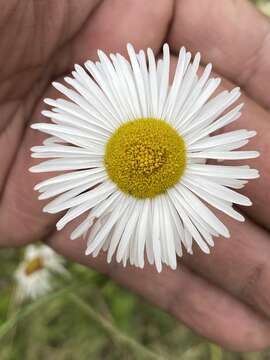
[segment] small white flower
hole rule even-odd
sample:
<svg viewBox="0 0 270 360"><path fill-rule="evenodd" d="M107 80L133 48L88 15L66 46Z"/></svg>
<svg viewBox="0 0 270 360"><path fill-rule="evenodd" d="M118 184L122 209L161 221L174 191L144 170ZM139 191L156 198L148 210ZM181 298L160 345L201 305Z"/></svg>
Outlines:
<svg viewBox="0 0 270 360"><path fill-rule="evenodd" d="M81 66L76 65L71 77L64 78L70 87L54 82L53 86L70 99L44 99L53 109L41 112L54 123L36 123L31 127L52 135L43 144L32 148L34 158L46 158L51 159L31 168L32 172L66 171L65 173L42 182L34 187L41 193L39 199L55 198L43 210L49 213L67 212L57 223L58 230L84 213L86 217L71 235L71 240L84 235L88 237L86 254L97 256L101 249L107 252L108 263L116 253L116 261L144 267L145 257L161 271L163 262L175 270L177 264L177 255L182 257L182 245L191 254L194 240L204 252L209 253L209 247L214 245L213 236L230 236L227 228L206 205L207 203L237 220L244 221L244 217L233 208L233 203L248 206L252 203L247 197L232 190L244 187L248 179L258 178L258 171L247 166L232 166L207 164L207 159L224 160L234 160L253 158L259 155L257 151L234 151L248 143L249 139L255 135L254 131L238 130L211 136L214 132L240 118L242 105L230 108L240 96L239 88L213 95L220 83L220 78L210 78L211 64L207 65L201 77L197 75L201 55L197 53L191 64L191 53L181 48L175 73L171 87L169 83L170 57L169 47L166 43L163 48L163 58L156 63L152 49L136 53L131 45L127 46L129 60L118 54L106 55L98 50L99 62L86 61L85 66L90 75Z"/></svg>
<svg viewBox="0 0 270 360"><path fill-rule="evenodd" d="M67 275L68 273L63 264L63 259L52 250L52 249L45 245L30 245L26 247L23 261L19 265L15 273L15 278L17 283L16 294L17 301L22 301L26 299L35 299L47 293L51 290L52 286L51 282L52 272Z"/></svg>

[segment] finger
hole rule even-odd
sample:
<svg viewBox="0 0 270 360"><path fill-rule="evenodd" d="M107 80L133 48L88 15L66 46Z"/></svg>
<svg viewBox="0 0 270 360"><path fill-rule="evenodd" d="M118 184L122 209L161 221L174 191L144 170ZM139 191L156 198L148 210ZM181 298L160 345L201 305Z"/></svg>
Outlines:
<svg viewBox="0 0 270 360"><path fill-rule="evenodd" d="M176 1L176 5L174 18L169 35L169 42L176 51L183 45L193 52L200 51L202 54L202 58L205 63L212 62L216 70L221 74L239 85L246 90L249 95L266 107L270 108L270 63L269 59L270 43L270 24L269 20L257 11L254 5L250 2L245 0L235 1L231 0L227 1L218 1L212 0L200 1L193 0L189 1Z"/></svg>
<svg viewBox="0 0 270 360"><path fill-rule="evenodd" d="M151 0L146 2L143 0L106 0L97 8L90 21L86 23L83 29L74 39L71 46L68 45L59 51L57 56L60 61L59 68L70 69L76 62L81 63L88 59L97 59L97 48L107 52L119 52L124 55L126 54L126 46L129 42L141 49L151 47L155 53L158 53L164 39L173 14L173 0L167 0L159 1Z"/></svg>
<svg viewBox="0 0 270 360"><path fill-rule="evenodd" d="M194 256L186 256L182 259L186 265L197 273L216 284L259 311L270 319L270 266L269 262L270 252L269 234L257 226L248 219L244 224L238 223L232 220L223 219L230 229L231 237L229 240L219 239L215 239L215 245L210 256L206 256L196 250Z"/></svg>
<svg viewBox="0 0 270 360"><path fill-rule="evenodd" d="M270 192L265 189L269 189L270 179L270 175L268 161L270 154L269 142L270 140L270 125L268 112L248 97L244 95L242 95L239 101L244 102L244 106L242 110L242 116L236 121L220 130L223 132L241 129L256 130L258 135L251 139L247 145L240 150L257 150L261 153L259 158L237 161L233 161L232 165L248 165L259 170L260 174L260 178L249 182L244 189L241 189L241 192L250 198L252 202L252 206L240 208L257 223L269 230L270 228L270 223L267 209L270 201ZM219 91L226 90L230 90L235 86L226 79L222 79ZM172 57L172 70L173 72L176 64L176 58ZM227 160L221 163L224 164L231 165ZM203 71L202 67L199 71ZM219 76L215 74L212 76Z"/></svg>
<svg viewBox="0 0 270 360"><path fill-rule="evenodd" d="M267 189L269 188L270 180L269 162L270 150L269 144L270 140L270 129L269 114L252 100L243 94L240 99L240 100L244 102L244 106L242 110L242 116L235 122L222 129L224 132L233 130L242 129L256 130L257 134L246 146L239 150L258 150L260 154L259 158L229 162L227 161L223 164L234 165L248 165L259 170L260 176L258 179L249 182L244 189L241 190L242 193L250 198L252 202L252 206L246 207L242 207L242 210L258 224L270 230L270 223L267 209L269 208L270 193ZM224 88L232 88L232 83L231 85L223 83Z"/></svg>
<svg viewBox="0 0 270 360"><path fill-rule="evenodd" d="M94 268L109 275L116 281L141 295L147 300L164 309L198 333L227 348L238 350L250 350L261 349L270 344L270 340L267 334L270 329L270 323L226 293L195 275L183 266L179 266L178 270L174 271L165 268L159 275L153 267L149 266L142 270L131 267L124 268L120 265L114 264L107 264L104 255L94 258L85 256L85 240L71 241L67 240L70 232L68 228L60 233L55 233L49 240L49 244L57 251L72 260Z"/></svg>
<svg viewBox="0 0 270 360"><path fill-rule="evenodd" d="M56 5L54 1L36 2L34 4L10 1L5 3L1 0L1 7L0 22L1 26L0 43L0 64L1 68L0 75L1 80L0 91L0 98L1 104L8 99L14 101L28 95L32 90L34 84L38 82L45 72L51 72L51 68L47 66L49 59L54 56L58 48L62 48L67 43L76 36L82 26L90 17L95 9L99 4L101 0L72 0L70 1L58 1Z"/></svg>
<svg viewBox="0 0 270 360"><path fill-rule="evenodd" d="M165 35L174 3L170 0L163 1L154 6L152 0L146 3L141 0L140 7L138 1L131 0L123 2L118 0L109 0L103 2L96 10L89 20L73 41L60 49L53 58L54 71L57 75L71 69L75 63L83 62L88 58L96 57L96 50L99 48L114 52L125 52L127 42L131 40L137 48L151 47L157 52ZM46 108L45 104L39 103L35 109L16 157L11 170L6 178L6 187L0 205L0 230L1 238L0 242L2 246L21 245L46 235L54 228L56 219L60 216L43 215L42 210L44 203L37 200L37 196L33 190L34 185L48 177L48 174L30 174L27 169L36 163L30 158L30 147L40 144L44 140L44 136L30 129L30 122L45 121L45 118L40 115L40 111ZM52 90L51 84L43 97L59 98L59 93Z"/></svg>

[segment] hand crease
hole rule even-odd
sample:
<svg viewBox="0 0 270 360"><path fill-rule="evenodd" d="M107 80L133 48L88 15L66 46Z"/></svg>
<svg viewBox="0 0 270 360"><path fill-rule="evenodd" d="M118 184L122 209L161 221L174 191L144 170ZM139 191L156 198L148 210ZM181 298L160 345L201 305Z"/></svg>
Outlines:
<svg viewBox="0 0 270 360"><path fill-rule="evenodd" d="M258 63L260 60L263 53L264 55L264 51L266 44L270 43L270 28L269 26L267 31L263 37L258 47L254 51L247 61L242 71L239 75L238 77L238 81L237 81L243 89L247 89L254 78L257 74L259 68Z"/></svg>

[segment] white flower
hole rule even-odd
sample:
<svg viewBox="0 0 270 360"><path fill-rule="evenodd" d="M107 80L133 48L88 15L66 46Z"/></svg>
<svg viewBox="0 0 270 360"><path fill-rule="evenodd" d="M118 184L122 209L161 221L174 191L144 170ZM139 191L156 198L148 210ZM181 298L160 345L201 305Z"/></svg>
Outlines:
<svg viewBox="0 0 270 360"><path fill-rule="evenodd" d="M24 259L19 265L15 273L15 277L17 284L16 295L17 301L22 301L26 299L35 299L47 293L51 290L52 286L51 282L52 272L67 275L68 273L63 264L63 259L55 253L52 249L45 245L28 245L25 250Z"/></svg>
<svg viewBox="0 0 270 360"><path fill-rule="evenodd" d="M71 77L64 77L70 88L54 81L53 86L69 99L43 100L53 109L42 111L43 115L51 119L54 124L44 123L33 124L32 128L52 135L43 144L32 148L34 158L53 158L31 168L32 172L66 171L65 173L39 183L35 188L41 193L39 199L57 197L44 207L44 212L53 213L68 210L57 224L58 231L74 219L84 214L85 218L71 234L71 240L84 235L88 238L86 254L97 256L101 249L107 252L108 263L116 253L116 261L143 267L145 258L160 271L164 262L175 270L177 263L177 255L182 257L182 245L191 254L193 241L207 254L213 243L213 236L230 236L227 228L206 205L207 203L239 221L243 221L244 217L232 207L233 203L247 206L251 205L250 199L231 189L240 189L251 179L259 177L258 171L247 166L207 165L206 159L229 160L254 158L260 155L255 151L234 151L248 143L248 139L255 135L254 131L240 130L209 136L214 132L238 119L243 104L230 108L240 96L239 88L213 95L220 82L220 78L210 78L211 64L207 65L201 77L197 75L201 55L197 53L192 63L190 53L181 47L172 86L169 85L170 49L166 43L163 48L163 58L156 63L152 49L148 49L146 54L141 50L137 55L131 45L127 46L129 61L119 54L112 54L108 57L102 51L98 51L99 62L86 61L85 66L90 75L81 66L76 65Z"/></svg>

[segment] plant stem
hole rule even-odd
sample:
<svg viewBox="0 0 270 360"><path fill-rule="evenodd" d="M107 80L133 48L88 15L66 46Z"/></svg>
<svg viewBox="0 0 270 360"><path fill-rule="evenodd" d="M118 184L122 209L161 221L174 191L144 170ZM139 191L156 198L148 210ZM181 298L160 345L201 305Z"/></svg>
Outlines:
<svg viewBox="0 0 270 360"><path fill-rule="evenodd" d="M222 360L222 350L218 345L211 343L209 343L210 355L210 359L213 360Z"/></svg>
<svg viewBox="0 0 270 360"><path fill-rule="evenodd" d="M66 288L51 294L44 296L41 298L26 306L25 307L14 312L9 318L0 328L0 341L17 323L25 318L41 307L41 306L50 301L74 289L74 287L68 287Z"/></svg>
<svg viewBox="0 0 270 360"><path fill-rule="evenodd" d="M70 299L83 311L92 319L101 325L104 330L115 340L123 345L125 345L132 349L139 355L139 359L159 360L163 359L161 356L148 349L138 342L132 338L123 333L104 317L100 314L89 304L76 295L72 293L73 294L69 294Z"/></svg>

